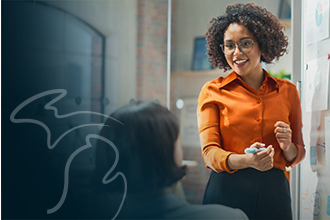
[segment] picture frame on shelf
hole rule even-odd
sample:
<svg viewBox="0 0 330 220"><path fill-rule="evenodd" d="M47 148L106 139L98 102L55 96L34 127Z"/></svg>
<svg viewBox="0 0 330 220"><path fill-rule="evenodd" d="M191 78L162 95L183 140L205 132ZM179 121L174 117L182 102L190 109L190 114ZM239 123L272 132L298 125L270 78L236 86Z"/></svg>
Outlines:
<svg viewBox="0 0 330 220"><path fill-rule="evenodd" d="M279 5L278 18L283 20L287 20L291 19L291 0L280 0Z"/></svg>
<svg viewBox="0 0 330 220"><path fill-rule="evenodd" d="M214 69L213 67L208 60L207 53L206 43L207 44L205 37L196 37L194 40L194 48L192 66L192 70L209 70Z"/></svg>

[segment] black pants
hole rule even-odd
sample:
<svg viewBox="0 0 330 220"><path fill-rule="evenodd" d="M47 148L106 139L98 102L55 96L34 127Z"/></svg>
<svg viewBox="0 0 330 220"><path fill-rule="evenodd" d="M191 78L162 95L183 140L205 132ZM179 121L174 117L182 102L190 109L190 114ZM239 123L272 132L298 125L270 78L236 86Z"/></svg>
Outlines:
<svg viewBox="0 0 330 220"><path fill-rule="evenodd" d="M275 168L268 171L262 172L249 167L248 169L243 169L231 174L226 172L217 173L213 171L211 172L209 180L206 187L203 202L203 204L220 204L240 209L244 211L250 219L292 219L291 200L289 184L283 171Z"/></svg>

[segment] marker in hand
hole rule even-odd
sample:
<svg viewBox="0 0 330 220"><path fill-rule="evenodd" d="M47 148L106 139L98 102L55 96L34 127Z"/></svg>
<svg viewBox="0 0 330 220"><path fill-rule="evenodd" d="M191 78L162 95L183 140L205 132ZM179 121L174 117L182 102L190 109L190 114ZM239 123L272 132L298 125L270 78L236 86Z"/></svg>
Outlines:
<svg viewBox="0 0 330 220"><path fill-rule="evenodd" d="M251 148L247 148L243 151L247 154L253 154L257 152L259 152L267 149L265 148L261 148L249 147Z"/></svg>

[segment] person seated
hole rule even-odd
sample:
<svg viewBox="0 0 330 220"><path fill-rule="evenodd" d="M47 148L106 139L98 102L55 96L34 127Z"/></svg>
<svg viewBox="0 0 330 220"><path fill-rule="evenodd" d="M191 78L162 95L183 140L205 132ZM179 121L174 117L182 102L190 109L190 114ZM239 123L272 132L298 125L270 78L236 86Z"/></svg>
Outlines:
<svg viewBox="0 0 330 220"><path fill-rule="evenodd" d="M96 164L95 173L93 180L99 182L98 189L107 192L117 192L121 193L122 197L117 205L119 208L116 218L131 219L248 219L245 213L239 209L235 209L220 205L193 205L177 197L173 192L173 187L186 175L187 167L182 165L182 147L178 144L179 130L179 124L177 118L166 108L154 102L138 101L122 108L114 112L106 121L100 133L100 138L98 141L96 149ZM119 205L121 199L123 206Z"/></svg>

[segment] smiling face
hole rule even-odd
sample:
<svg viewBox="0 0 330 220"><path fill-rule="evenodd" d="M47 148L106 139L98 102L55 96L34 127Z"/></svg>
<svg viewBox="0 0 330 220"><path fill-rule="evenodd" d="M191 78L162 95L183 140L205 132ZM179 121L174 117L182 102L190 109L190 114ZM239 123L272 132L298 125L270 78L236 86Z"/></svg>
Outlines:
<svg viewBox="0 0 330 220"><path fill-rule="evenodd" d="M225 55L227 61L230 66L236 73L242 77L243 81L245 81L244 79L248 79L247 81L257 79L263 76L263 72L261 64L261 52L257 42L254 42L252 48L252 49L249 53L245 54L240 51L237 45L235 45L236 49L232 55ZM224 34L224 44L229 43L238 43L246 41L256 41L256 40L252 33L243 25L237 23L233 23L229 25Z"/></svg>

